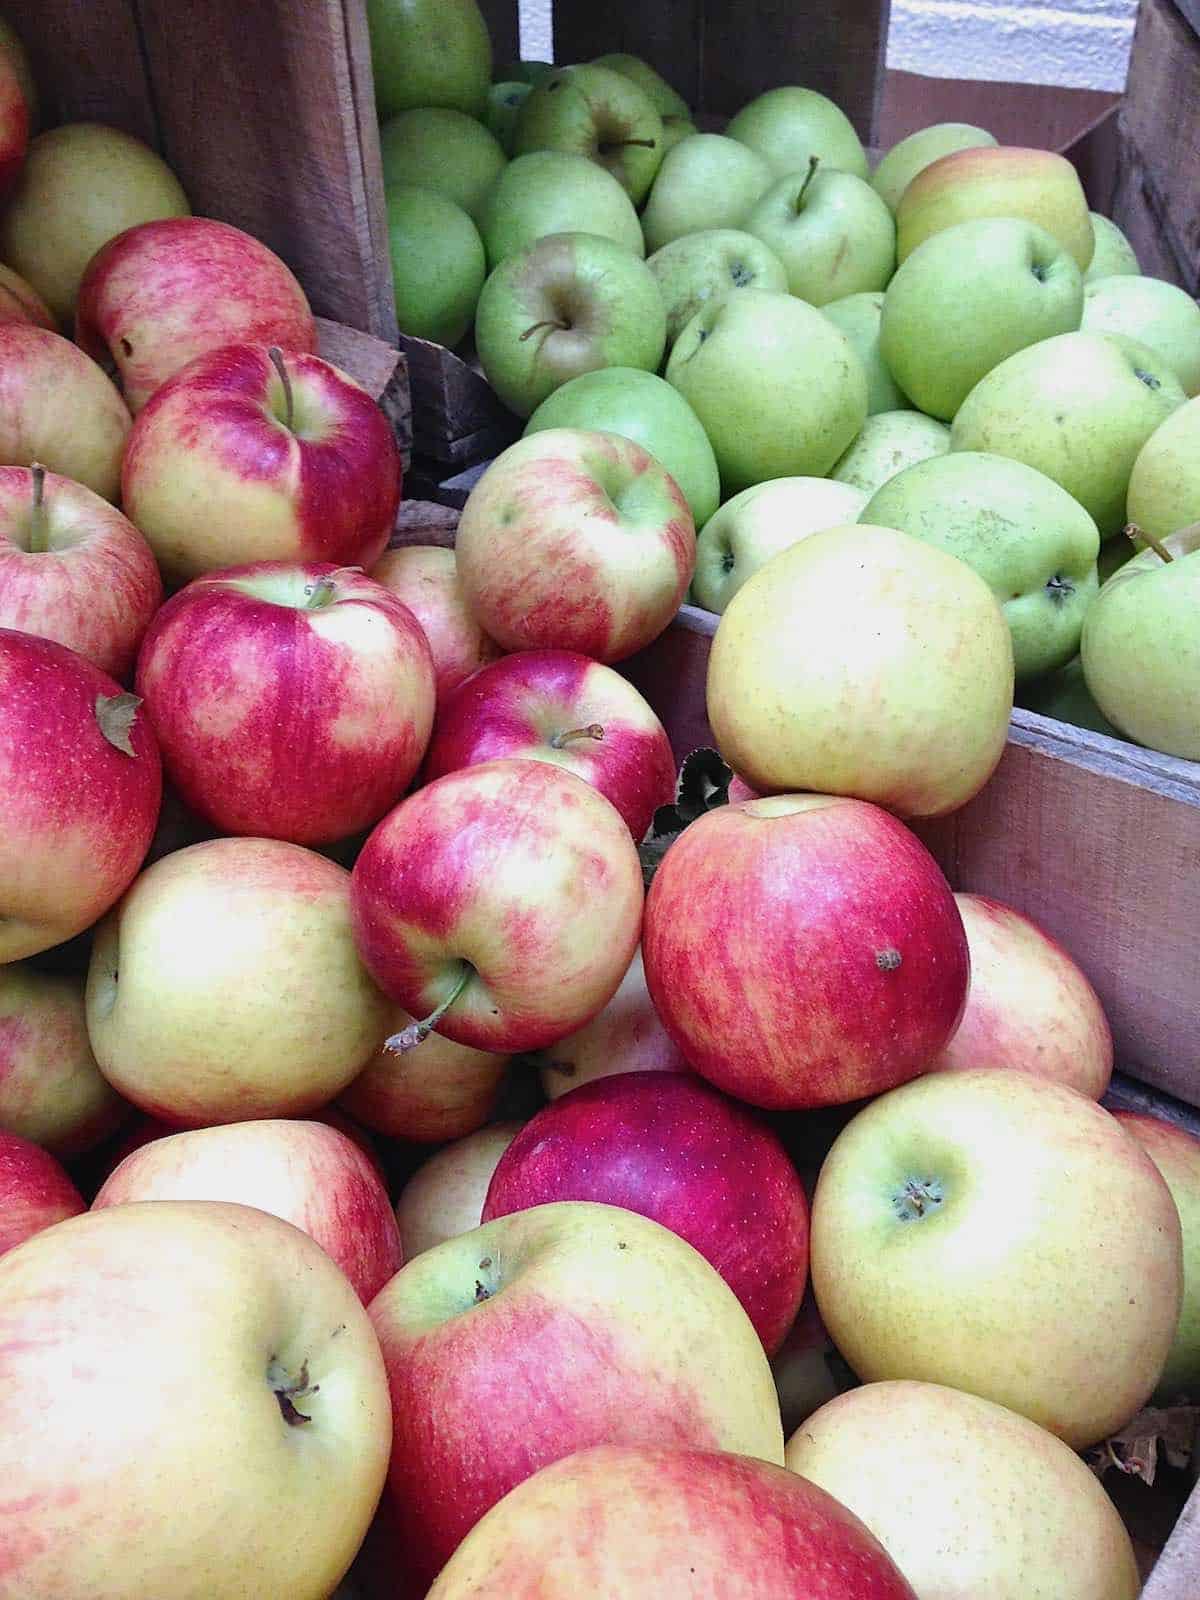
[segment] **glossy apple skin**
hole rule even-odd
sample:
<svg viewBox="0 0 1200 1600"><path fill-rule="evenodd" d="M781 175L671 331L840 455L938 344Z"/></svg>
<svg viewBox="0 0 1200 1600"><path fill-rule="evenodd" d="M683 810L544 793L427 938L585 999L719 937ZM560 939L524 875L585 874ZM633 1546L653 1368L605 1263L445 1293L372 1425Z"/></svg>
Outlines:
<svg viewBox="0 0 1200 1600"><path fill-rule="evenodd" d="M19 74L11 58L6 54L0 54L0 199L6 198L16 181L25 157L30 130L30 110Z"/></svg>
<svg viewBox="0 0 1200 1600"><path fill-rule="evenodd" d="M258 1207L293 1224L316 1240L341 1269L366 1305L403 1264L398 1225L385 1188L367 1157L349 1137L318 1121L265 1119L177 1133L152 1141L126 1157L104 1183L92 1204L94 1210L135 1201L158 1200L229 1201Z"/></svg>
<svg viewBox="0 0 1200 1600"><path fill-rule="evenodd" d="M371 569L371 577L390 591L411 610L427 636L434 662L438 710L461 683L478 669L501 657L501 647L487 636L471 614L459 581L454 551L429 544L387 550Z"/></svg>
<svg viewBox="0 0 1200 1600"><path fill-rule="evenodd" d="M12 268L0 263L0 324L13 322L35 326L57 332L57 324L51 312L31 285Z"/></svg>
<svg viewBox="0 0 1200 1600"><path fill-rule="evenodd" d="M148 719L139 708L130 733L132 757L106 740L97 718L97 702L122 695L121 685L62 644L0 627L0 793L4 798L4 826L0 833L0 962L14 961L61 943L90 926L115 902L136 875L155 832L162 789L160 756Z"/></svg>
<svg viewBox="0 0 1200 1600"><path fill-rule="evenodd" d="M961 893L954 895L966 932L971 961L971 980L962 1020L950 1041L929 1065L930 1072L992 1066L1026 1071L1061 1082L1098 1101L1107 1090L1113 1069L1113 1037L1097 994L1084 974L1064 949L1033 922L1009 906L984 896Z"/></svg>
<svg viewBox="0 0 1200 1600"><path fill-rule="evenodd" d="M91 260L81 281L76 306L75 339L94 359L115 363L128 407L136 415L157 388L195 357L224 345L247 342L279 346L285 353L315 351L316 325L303 290L284 262L262 243L238 228L205 217L175 217L140 223L111 239Z"/></svg>
<svg viewBox="0 0 1200 1600"><path fill-rule="evenodd" d="M252 561L287 560L370 566L385 550L401 496L401 462L394 436L377 403L353 378L313 354L290 352L282 356L293 395L293 425L289 429L283 385L264 344L236 344L200 355L159 388L138 416L128 441L122 469L122 506L150 542L169 581L179 584L206 572Z"/></svg>
<svg viewBox="0 0 1200 1600"><path fill-rule="evenodd" d="M655 875L647 901L642 945L649 991L666 1027L695 1069L725 1091L756 1105L785 1110L836 1104L881 1092L919 1074L948 1042L962 1014L970 974L967 941L951 890L926 848L892 815L866 802L814 796L778 796L717 808L690 825L669 849Z"/></svg>
<svg viewBox="0 0 1200 1600"><path fill-rule="evenodd" d="M362 959L380 987L414 1016L424 1017L449 996L466 962L477 974L437 1024L437 1031L453 1041L500 1054L538 1049L573 1031L601 1010L615 992L637 945L643 902L642 873L635 846L623 821L608 801L575 775L541 761L499 760L461 769L419 789L391 812L370 835L351 875L354 937Z"/></svg>
<svg viewBox="0 0 1200 1600"><path fill-rule="evenodd" d="M635 1448L604 1444L552 1464L516 1488L475 1527L429 1591L429 1600L575 1600L585 1596L620 1596L622 1600L732 1596L740 1600L917 1600L912 1589L872 1534L843 1505L807 1479L763 1461L724 1452L650 1446Z"/></svg>
<svg viewBox="0 0 1200 1600"><path fill-rule="evenodd" d="M509 758L543 760L575 773L603 794L623 816L636 842L644 837L657 808L674 800L676 779L675 761L669 739L657 716L637 690L611 668L572 651L518 651L482 668L441 706L423 770L427 781L486 760ZM602 728L601 738L589 736L584 729Z"/></svg>
<svg viewBox="0 0 1200 1600"><path fill-rule="evenodd" d="M35 554L28 549L34 474L25 467L0 466L0 626L49 637L76 651L112 677L127 681L143 637L163 598L162 582L152 552L136 526L112 505L82 485L53 473L44 474L43 514L48 532L45 548Z"/></svg>
<svg viewBox="0 0 1200 1600"><path fill-rule="evenodd" d="M86 1209L82 1197L58 1161L41 1147L0 1127L0 1257L38 1232Z"/></svg>
<svg viewBox="0 0 1200 1600"><path fill-rule="evenodd" d="M361 573L323 563L278 563L234 567L194 581L165 604L146 636L138 663L137 686L159 738L168 774L187 805L222 832L314 844L342 840L378 821L406 790L425 752L433 719L435 678L429 648L417 621L395 597ZM329 604L303 610L305 590L325 580L333 585Z"/></svg>
<svg viewBox="0 0 1200 1600"><path fill-rule="evenodd" d="M807 1277L808 1206L800 1180L777 1138L756 1116L690 1074L634 1072L588 1083L543 1109L528 1122L502 1156L491 1181L482 1214L483 1223L529 1207L561 1200L587 1200L626 1208L653 1219L685 1239L713 1265L737 1295L770 1356L776 1351L796 1316Z"/></svg>
<svg viewBox="0 0 1200 1600"><path fill-rule="evenodd" d="M16 322L0 324L0 457L6 464L32 466L36 461L48 469L73 479L114 502L119 492L121 458L132 421L120 393L99 366L70 341L49 330Z"/></svg>
<svg viewBox="0 0 1200 1600"><path fill-rule="evenodd" d="M497 1103L508 1067L509 1056L477 1050L431 1032L416 1048L400 1054L381 1047L340 1097L339 1104L366 1127L385 1136L422 1144L457 1140L483 1126ZM416 1020L404 1008L395 1007L386 1035L389 1039Z"/></svg>

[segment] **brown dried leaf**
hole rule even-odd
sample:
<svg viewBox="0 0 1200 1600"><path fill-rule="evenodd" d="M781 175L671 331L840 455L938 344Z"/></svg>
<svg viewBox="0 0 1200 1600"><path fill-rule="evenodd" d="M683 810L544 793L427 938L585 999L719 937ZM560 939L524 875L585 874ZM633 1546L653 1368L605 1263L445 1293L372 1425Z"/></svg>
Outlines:
<svg viewBox="0 0 1200 1600"><path fill-rule="evenodd" d="M106 740L117 749L131 757L137 757L131 741L132 731L138 709L142 703L141 697L131 693L121 693L113 696L98 696L95 703L95 714L101 732Z"/></svg>
<svg viewBox="0 0 1200 1600"><path fill-rule="evenodd" d="M1154 1482L1161 1453L1169 1467L1186 1469L1200 1443L1200 1406L1175 1405L1167 1408L1145 1408L1122 1429L1084 1454L1086 1462L1100 1478L1110 1468L1140 1478L1151 1486Z"/></svg>

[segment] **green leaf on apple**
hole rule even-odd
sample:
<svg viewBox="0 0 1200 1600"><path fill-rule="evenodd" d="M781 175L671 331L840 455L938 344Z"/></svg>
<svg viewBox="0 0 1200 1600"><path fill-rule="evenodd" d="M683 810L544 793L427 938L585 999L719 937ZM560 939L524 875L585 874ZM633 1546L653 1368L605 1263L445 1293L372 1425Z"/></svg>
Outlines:
<svg viewBox="0 0 1200 1600"><path fill-rule="evenodd" d="M97 696L95 707L96 720L103 736L114 748L131 757L137 757L131 741L132 731L138 709L142 703L141 697L128 692L110 696Z"/></svg>

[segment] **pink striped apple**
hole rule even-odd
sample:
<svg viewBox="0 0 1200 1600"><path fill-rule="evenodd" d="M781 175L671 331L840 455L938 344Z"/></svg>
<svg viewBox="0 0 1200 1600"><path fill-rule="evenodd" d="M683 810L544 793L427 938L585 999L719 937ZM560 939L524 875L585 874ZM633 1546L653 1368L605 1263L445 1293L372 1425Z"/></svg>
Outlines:
<svg viewBox="0 0 1200 1600"><path fill-rule="evenodd" d="M0 463L27 466L39 463L49 470L73 479L113 502L118 498L122 454L132 421L120 393L99 366L70 341L47 329L18 322L0 323Z"/></svg>
<svg viewBox="0 0 1200 1600"><path fill-rule="evenodd" d="M57 324L53 315L32 286L19 274L10 267L0 262L0 323L18 323L40 327L52 331L57 331Z"/></svg>
<svg viewBox="0 0 1200 1600"><path fill-rule="evenodd" d="M196 580L168 601L145 637L136 682L160 741L168 774L187 806L224 833L280 838L307 845L341 840L372 825L398 800L414 776L428 743L434 708L434 671L426 639L412 614L381 586L354 569L319 563L264 562L225 570Z"/></svg>
<svg viewBox="0 0 1200 1600"><path fill-rule="evenodd" d="M371 576L398 597L416 616L429 642L434 661L438 708L467 677L502 654L500 647L487 636L471 614L458 578L455 551L432 545L416 545L387 550L371 569Z"/></svg>
<svg viewBox="0 0 1200 1600"><path fill-rule="evenodd" d="M13 1133L0 1129L0 1257L35 1234L86 1209L82 1197L60 1163L41 1147Z"/></svg>

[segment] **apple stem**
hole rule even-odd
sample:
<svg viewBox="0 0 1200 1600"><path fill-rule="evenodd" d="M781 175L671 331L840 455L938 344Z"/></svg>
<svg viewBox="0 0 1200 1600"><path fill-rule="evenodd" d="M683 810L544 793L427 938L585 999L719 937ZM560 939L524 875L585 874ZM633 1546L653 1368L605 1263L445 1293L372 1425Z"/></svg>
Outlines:
<svg viewBox="0 0 1200 1600"><path fill-rule="evenodd" d="M335 575L328 575L305 586L306 604L305 609L314 610L323 608L331 602L336 592Z"/></svg>
<svg viewBox="0 0 1200 1600"><path fill-rule="evenodd" d="M285 425L289 431L293 431L294 419L294 400L292 386L281 349L273 344L268 351L268 355L280 379L285 399Z"/></svg>
<svg viewBox="0 0 1200 1600"><path fill-rule="evenodd" d="M820 157L814 154L809 157L808 171L796 200L796 208L797 214L803 210L807 192L820 164Z"/></svg>
<svg viewBox="0 0 1200 1600"><path fill-rule="evenodd" d="M44 504L44 491L45 469L42 464L35 462L31 466L32 484L32 498L29 539L29 553L44 553L47 549L48 532Z"/></svg>
<svg viewBox="0 0 1200 1600"><path fill-rule="evenodd" d="M468 963L463 961L460 975L449 995L424 1019L410 1024L399 1032L389 1037L385 1042L384 1049L392 1054L402 1054L417 1047L435 1028L444 1015L460 996L474 975L476 970Z"/></svg>
<svg viewBox="0 0 1200 1600"><path fill-rule="evenodd" d="M525 342L536 333L544 329L553 329L561 331L569 331L570 324L554 319L547 319L533 324L520 335L519 342Z"/></svg>
<svg viewBox="0 0 1200 1600"><path fill-rule="evenodd" d="M1158 538L1148 533L1135 523L1131 522L1124 529L1125 535L1136 544L1139 540L1158 555L1161 560L1168 563L1173 562L1174 558L1171 553Z"/></svg>
<svg viewBox="0 0 1200 1600"><path fill-rule="evenodd" d="M587 725L569 730L553 735L549 741L550 746L555 749L562 749L567 742L576 739L587 739L599 741L605 737L605 730L602 724L594 722Z"/></svg>

